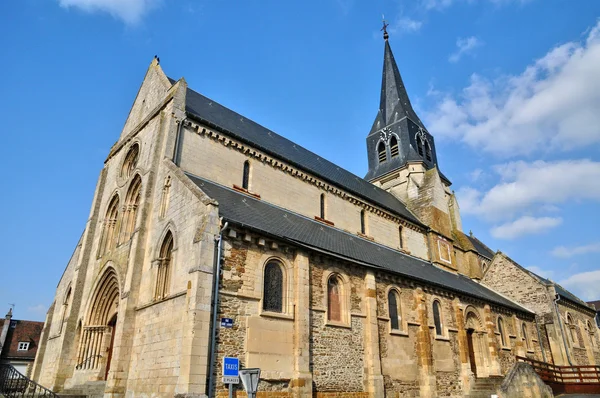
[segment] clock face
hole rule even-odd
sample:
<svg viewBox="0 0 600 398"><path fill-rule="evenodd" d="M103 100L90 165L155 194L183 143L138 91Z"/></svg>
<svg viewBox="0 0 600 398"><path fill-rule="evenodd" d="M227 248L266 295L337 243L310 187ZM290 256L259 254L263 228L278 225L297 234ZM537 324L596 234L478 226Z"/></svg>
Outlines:
<svg viewBox="0 0 600 398"><path fill-rule="evenodd" d="M384 140L387 141L390 136L392 132L389 128L385 127L380 133L380 137Z"/></svg>

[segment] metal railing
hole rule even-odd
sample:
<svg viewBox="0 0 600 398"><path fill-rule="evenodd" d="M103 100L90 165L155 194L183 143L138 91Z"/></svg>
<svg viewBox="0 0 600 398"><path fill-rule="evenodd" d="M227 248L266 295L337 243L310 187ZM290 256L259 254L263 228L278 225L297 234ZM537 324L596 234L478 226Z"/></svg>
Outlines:
<svg viewBox="0 0 600 398"><path fill-rule="evenodd" d="M6 364L0 364L0 394L4 395L6 398L27 397L35 397L60 398L59 396L50 390L38 384L15 369L12 365Z"/></svg>
<svg viewBox="0 0 600 398"><path fill-rule="evenodd" d="M555 393L571 393L600 393L600 366L592 365L568 366L560 366L519 356L515 358L521 362L529 364L533 369L546 384L550 385Z"/></svg>

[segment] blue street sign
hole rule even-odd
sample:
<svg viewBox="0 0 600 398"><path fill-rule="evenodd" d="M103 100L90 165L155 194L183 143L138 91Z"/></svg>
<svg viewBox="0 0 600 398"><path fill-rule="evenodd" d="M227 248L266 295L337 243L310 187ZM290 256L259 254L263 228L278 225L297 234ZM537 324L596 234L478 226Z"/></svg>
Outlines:
<svg viewBox="0 0 600 398"><path fill-rule="evenodd" d="M232 357L223 357L223 383L228 384L239 384L239 359Z"/></svg>
<svg viewBox="0 0 600 398"><path fill-rule="evenodd" d="M229 318L221 318L221 327L230 328L232 328L233 324L233 319Z"/></svg>

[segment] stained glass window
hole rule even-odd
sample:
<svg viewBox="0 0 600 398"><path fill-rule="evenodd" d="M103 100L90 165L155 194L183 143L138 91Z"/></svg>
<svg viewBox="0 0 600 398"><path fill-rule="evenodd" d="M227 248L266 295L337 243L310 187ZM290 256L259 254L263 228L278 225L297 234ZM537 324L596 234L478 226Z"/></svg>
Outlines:
<svg viewBox="0 0 600 398"><path fill-rule="evenodd" d="M388 294L389 318L390 316L391 330L400 330L401 313L400 315L399 300L398 293L394 290L390 290Z"/></svg>
<svg viewBox="0 0 600 398"><path fill-rule="evenodd" d="M267 264L264 271L264 291L263 310L274 312L283 312L283 272L281 267L277 262L273 261Z"/></svg>
<svg viewBox="0 0 600 398"><path fill-rule="evenodd" d="M443 334L442 329L442 324L440 310L440 305L439 301L434 301L433 306L433 311L434 321L435 325L436 335L440 336Z"/></svg>
<svg viewBox="0 0 600 398"><path fill-rule="evenodd" d="M340 282L338 276L332 275L328 281L328 320L341 322L341 293Z"/></svg>

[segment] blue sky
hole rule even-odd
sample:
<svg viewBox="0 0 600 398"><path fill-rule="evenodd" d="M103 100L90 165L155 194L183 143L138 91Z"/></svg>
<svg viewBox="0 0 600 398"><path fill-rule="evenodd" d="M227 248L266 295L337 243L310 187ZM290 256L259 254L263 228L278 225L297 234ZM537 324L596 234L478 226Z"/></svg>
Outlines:
<svg viewBox="0 0 600 398"><path fill-rule="evenodd" d="M600 221L600 2L593 0L410 0L226 1L153 0L19 0L0 3L0 33L2 92L0 107L4 153L0 160L0 175L5 187L0 199L5 215L0 237L4 256L0 261L0 315L14 302L17 319L43 319L60 277L88 218L96 182L108 151L118 137L149 62L158 53L164 71L173 78L184 76L191 87L361 176L367 172L365 141L378 107L383 50L380 28L382 13L390 23L390 42L413 104L436 140L440 168L452 181L459 198L465 232L471 230L494 250L500 249L521 264L555 280L586 299L600 299L600 234L597 227Z"/></svg>

